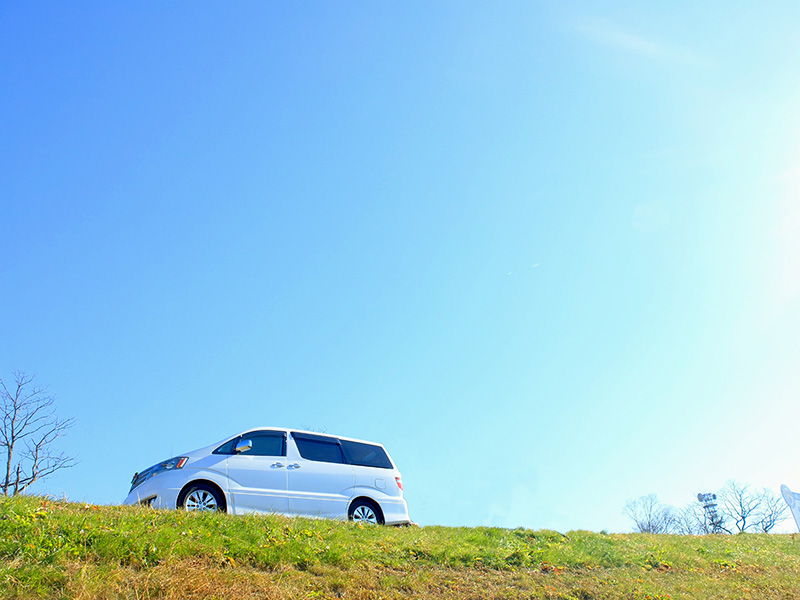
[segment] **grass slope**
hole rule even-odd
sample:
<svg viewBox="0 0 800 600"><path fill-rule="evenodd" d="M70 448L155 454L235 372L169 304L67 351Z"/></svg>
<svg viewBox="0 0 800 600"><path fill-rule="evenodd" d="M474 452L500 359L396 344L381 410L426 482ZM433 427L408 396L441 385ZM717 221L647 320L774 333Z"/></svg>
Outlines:
<svg viewBox="0 0 800 600"><path fill-rule="evenodd" d="M363 527L349 523L268 516L233 517L221 514L198 514L117 506L107 507L61 502L36 497L0 498L0 598L99 598L252 599L256 598L379 599L408 598L599 599L734 598L775 599L800 597L800 540L793 535L680 536L515 530L492 528L405 528Z"/></svg>

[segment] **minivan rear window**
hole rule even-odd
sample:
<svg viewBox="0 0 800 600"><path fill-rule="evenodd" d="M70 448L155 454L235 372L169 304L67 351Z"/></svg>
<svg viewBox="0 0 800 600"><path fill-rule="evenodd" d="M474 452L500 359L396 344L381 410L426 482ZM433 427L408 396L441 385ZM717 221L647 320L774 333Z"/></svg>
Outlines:
<svg viewBox="0 0 800 600"><path fill-rule="evenodd" d="M341 450L338 444L300 437L295 435L295 441L299 452L302 458L315 461L334 463L344 463L344 461Z"/></svg>
<svg viewBox="0 0 800 600"><path fill-rule="evenodd" d="M350 464L364 466L392 469L393 466L388 456L383 448L375 445L345 440L341 440L341 445L347 460Z"/></svg>

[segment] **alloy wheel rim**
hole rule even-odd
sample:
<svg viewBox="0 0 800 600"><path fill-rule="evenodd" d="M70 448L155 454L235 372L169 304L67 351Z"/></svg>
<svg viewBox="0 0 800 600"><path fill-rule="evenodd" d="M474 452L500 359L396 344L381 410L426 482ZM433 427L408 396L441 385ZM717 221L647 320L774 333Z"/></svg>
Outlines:
<svg viewBox="0 0 800 600"><path fill-rule="evenodd" d="M373 524L377 524L377 518L375 512L369 507L365 505L359 505L353 513L353 520L356 522L364 522Z"/></svg>
<svg viewBox="0 0 800 600"><path fill-rule="evenodd" d="M205 490L195 490L188 495L185 505L187 511L216 511L218 507L216 500L212 494Z"/></svg>

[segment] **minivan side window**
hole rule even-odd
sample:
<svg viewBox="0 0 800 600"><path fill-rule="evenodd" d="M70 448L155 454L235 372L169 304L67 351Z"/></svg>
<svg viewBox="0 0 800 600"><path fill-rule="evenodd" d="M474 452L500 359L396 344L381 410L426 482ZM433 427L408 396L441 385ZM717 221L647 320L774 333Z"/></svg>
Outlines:
<svg viewBox="0 0 800 600"><path fill-rule="evenodd" d="M375 445L344 440L341 440L341 445L348 463L355 465L391 469L393 466L388 456L383 448Z"/></svg>
<svg viewBox="0 0 800 600"><path fill-rule="evenodd" d="M345 463L338 441L328 441L321 437L304 436L293 434L298 450L302 458L314 461L334 463Z"/></svg>
<svg viewBox="0 0 800 600"><path fill-rule="evenodd" d="M241 440L250 440L252 443L252 449L243 453L244 454L254 456L286 456L285 443L285 436L283 433L271 432L253 432L241 436Z"/></svg>
<svg viewBox="0 0 800 600"><path fill-rule="evenodd" d="M233 455L236 444L242 440L250 440L252 443L252 448L243 454L258 456L286 456L285 443L285 434L277 432L256 431L239 436L225 443L213 451L214 454L222 454Z"/></svg>

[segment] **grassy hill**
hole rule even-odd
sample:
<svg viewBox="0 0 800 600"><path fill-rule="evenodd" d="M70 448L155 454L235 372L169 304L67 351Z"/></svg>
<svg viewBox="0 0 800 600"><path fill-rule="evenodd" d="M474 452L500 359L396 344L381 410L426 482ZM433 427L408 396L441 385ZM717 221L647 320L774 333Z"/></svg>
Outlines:
<svg viewBox="0 0 800 600"><path fill-rule="evenodd" d="M739 598L771 599L800 597L800 540L793 535L681 536L516 530L493 528L406 528L364 527L348 523L267 516L237 517L113 506L107 507L61 502L36 497L0 498L0 598L99 598L252 599L259 598L374 599L413 598L594 599Z"/></svg>

